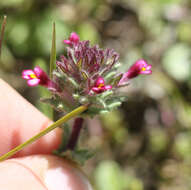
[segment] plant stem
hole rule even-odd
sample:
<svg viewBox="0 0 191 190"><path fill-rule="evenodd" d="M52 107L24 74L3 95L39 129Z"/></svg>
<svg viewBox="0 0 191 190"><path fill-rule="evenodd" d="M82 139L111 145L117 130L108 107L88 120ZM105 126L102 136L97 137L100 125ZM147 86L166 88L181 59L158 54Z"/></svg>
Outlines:
<svg viewBox="0 0 191 190"><path fill-rule="evenodd" d="M72 127L72 132L67 146L66 149L74 150L75 147L77 143L79 137L80 131L81 131L84 119L79 117L80 118L76 118L74 122L73 129Z"/></svg>
<svg viewBox="0 0 191 190"><path fill-rule="evenodd" d="M56 33L55 22L53 23L52 36L52 45L51 49L50 62L50 66L49 70L50 74L50 78L52 79L52 73L55 67L56 59Z"/></svg>
<svg viewBox="0 0 191 190"><path fill-rule="evenodd" d="M71 112L64 116L60 119L55 122L51 125L39 133L28 140L22 144L21 144L13 149L7 153L0 157L0 161L3 161L8 158L12 156L19 151L23 149L23 148L37 140L41 137L45 135L62 124L66 122L72 118L78 115L86 110L87 110L88 106L84 105L82 106L81 106L77 108Z"/></svg>
<svg viewBox="0 0 191 190"><path fill-rule="evenodd" d="M4 16L1 28L0 39L0 56L1 54L2 45L4 34L5 28L7 16Z"/></svg>

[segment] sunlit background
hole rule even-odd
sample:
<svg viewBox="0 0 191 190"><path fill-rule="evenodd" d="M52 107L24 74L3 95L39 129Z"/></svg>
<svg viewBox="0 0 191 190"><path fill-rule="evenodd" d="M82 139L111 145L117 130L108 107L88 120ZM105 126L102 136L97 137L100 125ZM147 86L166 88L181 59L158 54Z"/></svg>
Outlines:
<svg viewBox="0 0 191 190"><path fill-rule="evenodd" d="M153 65L153 74L149 76L142 76L136 79L124 90L130 99L119 108L111 113L87 121L86 125L88 136L87 141L88 146L96 150L96 155L84 165L83 169L90 179L96 190L186 190L191 189L191 64L191 2L187 0L64 0L0 0L0 24L5 13L8 17L2 53L2 60L0 64L0 76L43 112L51 118L51 109L39 101L39 97L48 96L47 91L40 87L29 88L21 77L22 69L32 69L36 64L48 70L51 43L52 23L56 21L57 57L65 50L62 40L67 38L72 31L77 32L82 40L90 40L92 44L98 43L102 47L114 48L120 55L120 61L124 72L136 59L143 58Z"/></svg>

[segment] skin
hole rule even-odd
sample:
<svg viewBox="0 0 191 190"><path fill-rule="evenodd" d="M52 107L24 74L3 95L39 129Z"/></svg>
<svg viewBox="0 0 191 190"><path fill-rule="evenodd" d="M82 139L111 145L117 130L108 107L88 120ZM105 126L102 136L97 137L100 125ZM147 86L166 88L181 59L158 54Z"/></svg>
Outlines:
<svg viewBox="0 0 191 190"><path fill-rule="evenodd" d="M86 177L75 165L68 161L55 156L49 155L53 149L57 148L60 142L61 133L60 133L59 129L56 129L51 132L15 155L14 158L9 159L0 163L0 189L13 190L34 190L90 190L92 189ZM49 125L52 122L28 102L6 83L0 79L0 88L1 86L0 95L0 155L2 155L21 143L22 143Z"/></svg>

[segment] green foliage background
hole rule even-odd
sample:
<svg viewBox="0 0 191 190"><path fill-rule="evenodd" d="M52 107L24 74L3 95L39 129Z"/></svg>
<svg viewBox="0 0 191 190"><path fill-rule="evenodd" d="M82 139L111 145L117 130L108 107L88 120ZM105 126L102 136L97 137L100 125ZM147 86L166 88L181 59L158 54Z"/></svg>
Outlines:
<svg viewBox="0 0 191 190"><path fill-rule="evenodd" d="M72 31L76 31L82 39L89 39L93 43L98 43L103 47L114 48L119 54L123 72L138 58L145 58L153 67L153 74L149 76L142 76L136 79L124 91L128 93L129 99L120 109L94 119L87 122L88 135L87 144L97 152L94 158L87 162L83 169L90 178L96 190L186 190L191 188L191 110L191 2L187 0L64 0L0 0L0 7L1 23L4 13L8 16L4 42L2 52L2 60L0 64L0 77L2 78L19 91L22 95L50 117L52 113L50 108L39 102L39 97L48 95L47 91L39 87L29 88L21 77L22 69L33 68L36 63L48 71L51 44L52 22L56 21L57 39L57 57L65 50L62 42Z"/></svg>

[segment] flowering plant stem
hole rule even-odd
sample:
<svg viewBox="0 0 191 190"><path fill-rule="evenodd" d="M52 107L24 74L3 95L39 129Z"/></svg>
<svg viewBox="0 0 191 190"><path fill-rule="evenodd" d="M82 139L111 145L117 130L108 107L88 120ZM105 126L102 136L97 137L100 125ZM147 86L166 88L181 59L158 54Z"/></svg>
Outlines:
<svg viewBox="0 0 191 190"><path fill-rule="evenodd" d="M16 153L21 150L25 147L37 140L41 137L45 135L51 131L58 127L62 124L66 122L72 118L78 115L86 110L87 110L88 106L86 105L82 105L71 112L67 114L60 119L55 122L51 125L39 133L28 140L22 144L21 144L13 149L7 153L0 157L0 161L3 161L14 155Z"/></svg>
<svg viewBox="0 0 191 190"><path fill-rule="evenodd" d="M80 133L81 130L83 125L84 119L80 117L78 118L76 118L74 122L73 129L72 127L72 132L67 146L66 149L74 150L75 147L77 143Z"/></svg>

